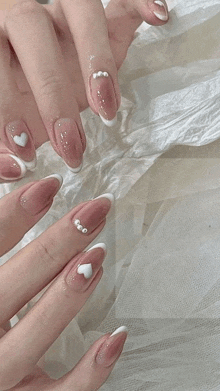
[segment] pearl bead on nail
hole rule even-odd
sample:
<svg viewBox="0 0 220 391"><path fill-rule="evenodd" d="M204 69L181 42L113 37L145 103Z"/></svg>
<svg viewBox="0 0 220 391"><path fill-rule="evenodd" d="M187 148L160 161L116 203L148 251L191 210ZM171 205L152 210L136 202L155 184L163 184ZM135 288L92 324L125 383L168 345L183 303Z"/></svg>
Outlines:
<svg viewBox="0 0 220 391"><path fill-rule="evenodd" d="M88 232L87 228L83 227L81 224L79 219L76 219L74 222L75 227L76 225L77 230L78 230L85 234Z"/></svg>

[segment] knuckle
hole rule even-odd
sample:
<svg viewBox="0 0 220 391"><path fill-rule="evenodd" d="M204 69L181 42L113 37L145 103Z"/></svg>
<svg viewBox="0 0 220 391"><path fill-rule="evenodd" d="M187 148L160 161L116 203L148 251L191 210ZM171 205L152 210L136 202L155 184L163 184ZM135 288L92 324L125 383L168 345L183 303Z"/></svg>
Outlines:
<svg viewBox="0 0 220 391"><path fill-rule="evenodd" d="M9 12L8 13L5 22L6 26L12 21L15 19L17 20L17 19L22 17L26 15L28 16L38 13L36 12L40 12L43 10L43 6L42 8L37 1L31 0L22 0L13 5L13 6Z"/></svg>
<svg viewBox="0 0 220 391"><path fill-rule="evenodd" d="M53 238L48 238L46 243L42 242L44 241L38 238L36 252L37 250L37 256L41 258L38 258L43 260L43 263L50 264L57 264L58 259L56 257L54 253L53 255L52 249L55 248L55 244L52 239Z"/></svg>
<svg viewBox="0 0 220 391"><path fill-rule="evenodd" d="M41 75L41 79L38 84L39 95L41 96L45 96L49 98L52 96L59 94L62 90L63 89L63 85L60 77L55 74L55 72L51 71L46 71Z"/></svg>

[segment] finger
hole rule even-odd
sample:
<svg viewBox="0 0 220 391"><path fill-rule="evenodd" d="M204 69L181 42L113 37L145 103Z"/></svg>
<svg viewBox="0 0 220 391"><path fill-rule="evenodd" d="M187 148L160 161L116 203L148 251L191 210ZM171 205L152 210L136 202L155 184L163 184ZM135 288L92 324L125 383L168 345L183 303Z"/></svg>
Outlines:
<svg viewBox="0 0 220 391"><path fill-rule="evenodd" d="M19 90L16 82L13 76L10 63L12 54L9 45L8 40L3 30L0 27L0 51L2 54L0 57L0 83L1 87L0 104L0 137L5 146L7 147L25 163L27 168L32 169L36 166L36 159L35 148L29 128L31 124L27 125L25 116L23 113L23 98Z"/></svg>
<svg viewBox="0 0 220 391"><path fill-rule="evenodd" d="M2 182L9 181L13 181L21 178L25 176L27 169L23 161L16 156L11 154L5 153L0 153L0 179L2 179L1 183Z"/></svg>
<svg viewBox="0 0 220 391"><path fill-rule="evenodd" d="M95 113L99 114L104 123L108 126L113 126L116 122L116 114L120 104L120 94L117 76L117 69L110 46L106 19L103 7L100 0L93 0L92 2L84 0L61 0L61 5L71 31L77 51L87 93L88 102Z"/></svg>
<svg viewBox="0 0 220 391"><path fill-rule="evenodd" d="M27 231L36 224L36 222L40 220L52 205L53 199L62 184L62 177L56 174L35 182L29 183L22 187L3 197L0 201L0 256L1 256L15 246L22 238Z"/></svg>
<svg viewBox="0 0 220 391"><path fill-rule="evenodd" d="M97 285L102 275L102 264L105 255L105 251L101 243L100 247L97 246L89 251L77 256L70 262L37 303L20 322L3 337L0 342L0 389L8 389L16 384L31 372L36 364L49 347L73 318L78 313Z"/></svg>
<svg viewBox="0 0 220 391"><path fill-rule="evenodd" d="M127 54L127 51L134 37L135 32L143 21L153 25L158 26L165 24L169 20L168 8L165 1L155 0L156 1L150 0L111 0L105 10L108 23L108 30L111 43L111 48L114 56L117 60L117 68L120 68ZM160 12L161 14L160 18L158 18Z"/></svg>
<svg viewBox="0 0 220 391"><path fill-rule="evenodd" d="M114 367L123 350L123 347L127 337L127 329L124 325L117 329L111 335L107 334L94 343L87 353L82 358L75 368L58 381L54 386L54 391L59 390L59 386L64 391L71 390L74 386L74 391L87 391L98 390L107 379Z"/></svg>
<svg viewBox="0 0 220 391"><path fill-rule="evenodd" d="M53 24L48 12L39 4L34 0L23 0L16 4L8 14L6 21L6 27L9 38L17 55L34 95L39 111L50 139L55 150L64 160L69 167L76 173L81 167L83 153L85 149L85 138L82 126L77 103L74 96L73 86L68 74L66 66L54 29Z"/></svg>
<svg viewBox="0 0 220 391"><path fill-rule="evenodd" d="M110 209L111 202L108 194L101 197L82 204L75 208L60 220L54 224L36 239L20 251L1 267L0 280L0 295L1 299L0 306L0 324L4 323L20 310L23 306L53 279L68 262L74 256L85 249L94 239L98 235L105 225L106 216ZM88 231L83 234L82 226ZM81 224L78 223L79 219Z"/></svg>

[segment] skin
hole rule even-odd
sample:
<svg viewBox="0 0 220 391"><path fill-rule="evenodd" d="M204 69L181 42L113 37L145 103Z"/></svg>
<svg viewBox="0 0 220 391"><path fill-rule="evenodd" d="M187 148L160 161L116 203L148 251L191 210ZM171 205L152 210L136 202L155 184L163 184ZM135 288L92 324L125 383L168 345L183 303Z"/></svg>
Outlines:
<svg viewBox="0 0 220 391"><path fill-rule="evenodd" d="M127 332L120 332L113 336L106 334L93 344L77 365L69 373L57 380L51 379L43 370L36 365L41 358L67 325L81 309L101 279L103 271L102 264L105 257L105 250L101 247L85 251L85 249L100 232L105 224L107 215L112 205L108 198L101 198L86 202L77 206L9 260L0 269L0 389L14 391L49 391L65 391L74 390L87 391L98 390L108 377L121 353L127 336ZM36 182L32 182L21 187L0 200L0 256L11 249L35 223L43 217L50 207L60 185L56 178L47 178ZM40 299L32 309L11 329L9 321L24 305L49 284L48 288ZM92 264L93 275L89 278L77 272L79 264ZM74 219L79 219L88 229L86 235L79 231L74 224ZM62 235L62 244L59 239Z"/></svg>
<svg viewBox="0 0 220 391"><path fill-rule="evenodd" d="M0 11L1 30L0 37L0 49L5 55L0 57L0 80L1 84L0 107L0 153L8 155L9 151L26 161L32 161L35 155L35 149L50 139L54 149L71 168L75 169L81 164L86 146L86 140L79 113L89 106L98 115L100 109L97 102L97 93L101 89L105 107L102 111L108 120L112 120L120 104L120 89L118 83L117 72L124 60L136 30L143 21L156 26L162 25L167 22L159 19L153 12L161 13L166 12L168 17L167 5L163 0L163 7L150 0L112 0L104 11L100 0L89 2L85 0L57 0L51 5L42 6L33 0L20 0L8 10ZM25 131L29 136L28 153L24 155L24 148L18 148L6 131L8 124L14 121L23 121L27 127ZM67 152L60 141L59 119L69 119L68 123L60 122L68 135L69 148ZM108 72L109 77L93 80L92 74L100 70ZM15 176L7 174L9 180L18 178L18 172ZM12 171L11 162L3 162L8 168ZM5 178L0 169L0 177Z"/></svg>

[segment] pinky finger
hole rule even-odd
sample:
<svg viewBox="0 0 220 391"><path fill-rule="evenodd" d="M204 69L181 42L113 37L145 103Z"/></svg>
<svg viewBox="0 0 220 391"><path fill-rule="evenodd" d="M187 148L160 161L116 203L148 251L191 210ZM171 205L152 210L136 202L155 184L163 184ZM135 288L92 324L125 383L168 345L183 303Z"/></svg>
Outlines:
<svg viewBox="0 0 220 391"><path fill-rule="evenodd" d="M57 389L55 385L54 391L59 390L62 384L62 390L65 391L72 389L74 384L74 391L87 391L98 390L107 379L112 371L116 363L122 352L127 336L127 328L123 326L115 330L112 334L108 334L102 337L92 345L88 352L85 354L73 370L57 381Z"/></svg>

